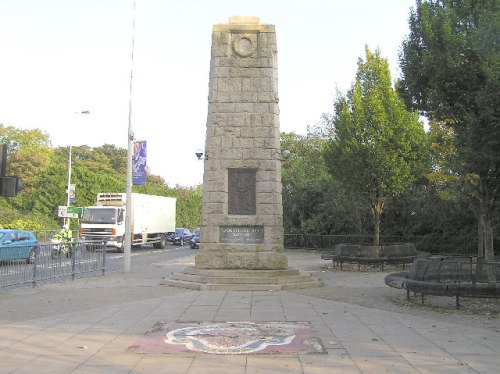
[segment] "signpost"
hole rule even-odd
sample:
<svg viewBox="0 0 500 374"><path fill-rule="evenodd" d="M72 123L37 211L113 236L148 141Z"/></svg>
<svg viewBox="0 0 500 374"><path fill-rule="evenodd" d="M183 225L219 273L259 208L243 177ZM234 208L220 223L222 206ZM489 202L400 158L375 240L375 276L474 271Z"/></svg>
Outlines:
<svg viewBox="0 0 500 374"><path fill-rule="evenodd" d="M82 215L83 211L83 207L62 206L58 206L58 217L63 218L78 218Z"/></svg>

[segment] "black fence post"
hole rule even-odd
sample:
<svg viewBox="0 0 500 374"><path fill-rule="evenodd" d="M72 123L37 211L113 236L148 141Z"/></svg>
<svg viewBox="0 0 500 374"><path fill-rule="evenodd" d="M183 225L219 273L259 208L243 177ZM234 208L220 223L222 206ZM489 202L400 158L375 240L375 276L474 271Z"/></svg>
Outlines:
<svg viewBox="0 0 500 374"><path fill-rule="evenodd" d="M106 264L106 242L103 242L101 243L102 247L103 258L102 267L102 276L106 275L105 274Z"/></svg>
<svg viewBox="0 0 500 374"><path fill-rule="evenodd" d="M40 253L40 249L39 245L36 245L34 251L35 249L35 254L33 264L33 270L32 287L34 288L36 287L37 279L37 270Z"/></svg>
<svg viewBox="0 0 500 374"><path fill-rule="evenodd" d="M69 245L71 256L71 260L72 272L71 270L72 281L76 280L75 279L76 265L76 246L74 241L69 244Z"/></svg>

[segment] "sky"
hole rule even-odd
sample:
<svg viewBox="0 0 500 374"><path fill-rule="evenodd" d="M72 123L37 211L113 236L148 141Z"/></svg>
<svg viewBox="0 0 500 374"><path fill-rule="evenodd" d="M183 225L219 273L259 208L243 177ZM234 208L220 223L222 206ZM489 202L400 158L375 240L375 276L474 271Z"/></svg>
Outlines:
<svg viewBox="0 0 500 374"><path fill-rule="evenodd" d="M379 48L383 57L388 59L393 80L399 76L398 55L402 42L409 31L408 18L410 8L415 6L415 0L174 0L0 0L0 123L22 129L40 129L48 134L54 147L87 145L95 148L109 143L126 149L129 120L136 139L147 141L148 157L147 164L151 173L161 176L170 187L181 186L188 187L203 183L203 161L196 160L195 151L204 148L208 103L208 87L212 26L227 23L231 16L258 16L261 23L275 25L277 39L280 118L280 131L307 134L307 127L319 122L323 113L332 113L336 90L346 93L355 79L358 59L365 57L365 44L372 50Z"/></svg>

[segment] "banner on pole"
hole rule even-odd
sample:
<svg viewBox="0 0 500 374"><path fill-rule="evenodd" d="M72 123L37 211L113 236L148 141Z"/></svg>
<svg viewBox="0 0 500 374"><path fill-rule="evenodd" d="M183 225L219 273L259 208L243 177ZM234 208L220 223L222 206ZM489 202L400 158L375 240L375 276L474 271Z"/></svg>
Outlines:
<svg viewBox="0 0 500 374"><path fill-rule="evenodd" d="M70 184L69 187L69 201L70 203L74 203L75 202L76 192L76 185L74 184Z"/></svg>
<svg viewBox="0 0 500 374"><path fill-rule="evenodd" d="M133 185L144 185L146 182L146 166L147 152L146 141L134 141L133 148L134 148L133 157Z"/></svg>

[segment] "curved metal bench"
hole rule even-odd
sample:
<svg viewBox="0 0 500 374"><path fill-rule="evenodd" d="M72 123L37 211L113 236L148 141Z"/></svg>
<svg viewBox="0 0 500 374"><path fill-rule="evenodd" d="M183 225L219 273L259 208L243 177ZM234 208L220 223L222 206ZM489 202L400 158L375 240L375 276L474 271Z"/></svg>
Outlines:
<svg viewBox="0 0 500 374"><path fill-rule="evenodd" d="M416 259L409 271L387 275L384 280L388 286L406 290L408 300L411 292L420 293L423 305L425 294L440 296L456 296L456 309L460 307L459 300L460 296L465 297L488 298L500 298L500 262L487 262L483 259L472 256L458 256L446 257L439 256L423 259Z"/></svg>
<svg viewBox="0 0 500 374"><path fill-rule="evenodd" d="M368 245L364 245L342 244L336 245L332 252L322 254L322 259L328 260L332 260L334 264L340 264L341 271L344 262L351 263L358 263L358 269L360 264L379 264L383 267L384 264L402 264L404 270L406 263L411 263L416 259L431 256L426 252L417 251L415 245L411 243L398 243L396 244L383 244L378 246Z"/></svg>

